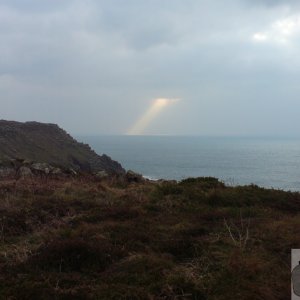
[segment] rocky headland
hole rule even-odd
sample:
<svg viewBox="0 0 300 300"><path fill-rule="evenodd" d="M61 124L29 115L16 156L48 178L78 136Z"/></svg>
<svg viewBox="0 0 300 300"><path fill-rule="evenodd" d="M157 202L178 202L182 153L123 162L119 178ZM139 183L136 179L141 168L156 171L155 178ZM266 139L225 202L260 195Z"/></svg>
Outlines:
<svg viewBox="0 0 300 300"><path fill-rule="evenodd" d="M13 176L25 176L33 174L76 174L82 172L97 173L100 175L125 174L125 171L120 164L104 154L101 156L94 152L89 145L78 142L65 131L55 124L48 124L36 122L27 122L23 123L19 122L0 120L0 177Z"/></svg>

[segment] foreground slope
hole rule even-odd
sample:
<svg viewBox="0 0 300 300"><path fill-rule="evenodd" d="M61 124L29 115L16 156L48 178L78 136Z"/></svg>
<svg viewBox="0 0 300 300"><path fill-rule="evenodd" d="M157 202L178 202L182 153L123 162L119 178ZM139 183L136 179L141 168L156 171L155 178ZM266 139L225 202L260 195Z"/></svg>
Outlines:
<svg viewBox="0 0 300 300"><path fill-rule="evenodd" d="M152 182L128 183L125 177L111 178L100 181L92 176L71 178L36 178L0 181L0 299L199 299L273 299L290 299L290 248L300 248L300 195L295 193L264 189L255 186L237 187L227 187L214 178L189 179L181 182Z"/></svg>
<svg viewBox="0 0 300 300"><path fill-rule="evenodd" d="M78 142L56 124L47 124L35 122L28 122L24 123L11 121L0 120L0 160L6 160L18 158L28 160L47 163L56 166L66 168L72 168L76 170L91 171L99 171L103 170L109 173L125 173L120 164L114 161L105 155L99 156L87 145Z"/></svg>

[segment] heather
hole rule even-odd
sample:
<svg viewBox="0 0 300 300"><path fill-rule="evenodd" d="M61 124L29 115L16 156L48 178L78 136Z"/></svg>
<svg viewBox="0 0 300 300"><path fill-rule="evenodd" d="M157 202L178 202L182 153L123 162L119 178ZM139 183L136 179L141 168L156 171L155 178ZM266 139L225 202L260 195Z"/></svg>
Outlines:
<svg viewBox="0 0 300 300"><path fill-rule="evenodd" d="M122 176L108 177L101 179L91 175L81 175L74 177L55 177L39 176L17 179L1 179L0 184L0 299L250 299L288 299L290 294L290 248L299 248L300 242L299 227L300 195L296 193L261 188L255 185L234 187L226 186L215 178L191 178L180 182L170 181L155 182L142 180L134 182Z"/></svg>

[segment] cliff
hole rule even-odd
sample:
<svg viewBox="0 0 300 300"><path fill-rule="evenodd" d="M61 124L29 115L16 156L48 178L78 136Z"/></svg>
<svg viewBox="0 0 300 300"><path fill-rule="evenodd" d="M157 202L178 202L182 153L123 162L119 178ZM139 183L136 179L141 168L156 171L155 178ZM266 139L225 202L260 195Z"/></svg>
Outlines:
<svg viewBox="0 0 300 300"><path fill-rule="evenodd" d="M28 122L24 123L11 121L0 120L0 161L7 161L13 159L19 159L47 163L53 166L63 168L71 168L77 171L89 171L93 172L104 171L110 174L115 173L125 173L125 171L119 163L113 160L105 154L101 156L95 153L88 145L78 142L56 124L47 124L36 122Z"/></svg>

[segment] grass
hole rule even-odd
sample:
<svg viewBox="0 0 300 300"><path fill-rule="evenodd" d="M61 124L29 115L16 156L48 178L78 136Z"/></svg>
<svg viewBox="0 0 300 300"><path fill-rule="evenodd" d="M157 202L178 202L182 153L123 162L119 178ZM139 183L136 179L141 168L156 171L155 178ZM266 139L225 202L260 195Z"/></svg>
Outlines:
<svg viewBox="0 0 300 300"><path fill-rule="evenodd" d="M228 299L288 299L290 295L290 248L300 248L300 195L296 193L264 189L253 185L242 187L228 187L214 178L202 178L188 179L181 182L146 182L130 184L122 179L111 178L100 181L92 177L83 176L78 178L5 180L0 181L0 299L211 299L215 300Z"/></svg>

